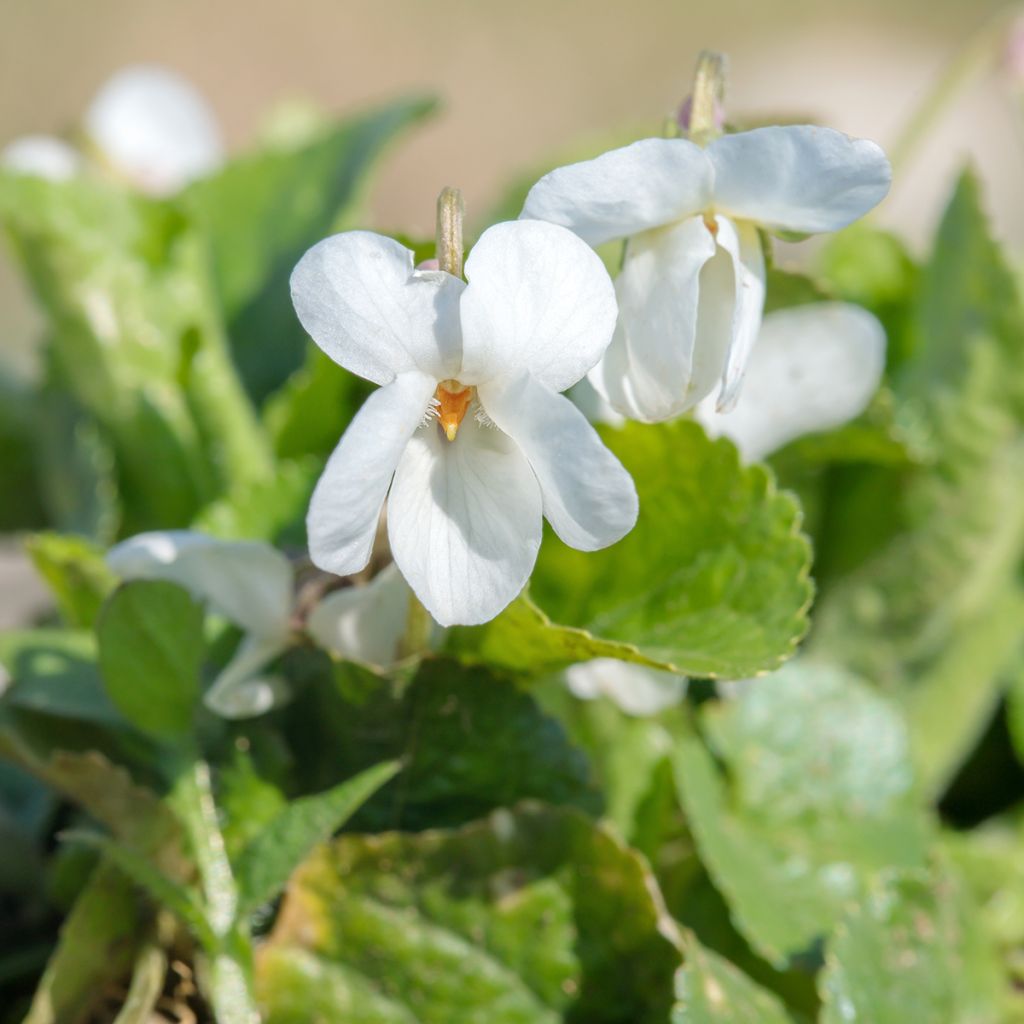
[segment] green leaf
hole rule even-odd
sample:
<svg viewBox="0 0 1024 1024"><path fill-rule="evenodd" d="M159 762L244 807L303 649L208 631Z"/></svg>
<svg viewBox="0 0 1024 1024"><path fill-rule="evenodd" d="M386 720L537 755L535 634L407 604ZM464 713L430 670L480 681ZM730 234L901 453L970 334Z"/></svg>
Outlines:
<svg viewBox="0 0 1024 1024"><path fill-rule="evenodd" d="M1015 276L993 236L983 210L979 182L969 170L962 175L940 225L932 257L922 277L917 314L920 341L915 360L906 372L906 388L913 395L926 395L935 385L958 381L966 375L970 365L972 347L984 338L995 338L1008 364L1020 368L1022 357L1018 340L1024 332L1024 313ZM1004 373L999 382L1019 414L1024 409L1024 374Z"/></svg>
<svg viewBox="0 0 1024 1024"><path fill-rule="evenodd" d="M147 926L146 915L141 908L128 878L106 862L98 867L61 928L60 938L39 985L24 1024L58 1024L79 1019L101 1000L110 983L128 974L133 958Z"/></svg>
<svg viewBox="0 0 1024 1024"><path fill-rule="evenodd" d="M446 632L445 650L468 664L491 665L505 670L536 674L553 672L569 664L605 657L655 666L660 664L657 660L645 657L635 645L598 638L584 629L563 626L553 622L530 598L527 593L523 593L490 623L483 627L454 627Z"/></svg>
<svg viewBox="0 0 1024 1024"><path fill-rule="evenodd" d="M280 787L260 774L249 751L247 736L244 750L237 744L232 751L229 762L221 765L215 777L216 789L216 804L222 820L222 832L226 851L232 864L236 864L242 851L288 804Z"/></svg>
<svg viewBox="0 0 1024 1024"><path fill-rule="evenodd" d="M122 723L123 719L104 690L96 662L97 648L95 636L90 632L76 630L36 629L9 631L0 636L0 663L11 678L11 684L2 696L2 701L12 706L27 708L48 714L104 723Z"/></svg>
<svg viewBox="0 0 1024 1024"><path fill-rule="evenodd" d="M735 448L727 440L710 441L696 423L680 421L652 426L635 424L605 432L605 440L633 476L640 498L640 520L624 540L603 551L581 553L548 536L531 580L531 596L550 619L600 638L596 645L580 635L551 633L550 622L520 604L479 629L484 635L463 631L455 643L488 652L490 662L523 670L526 653L536 649L540 656L534 668L539 673L573 661L608 655L662 666L685 675L731 678L751 676L777 667L792 654L807 625L806 613L811 597L809 544L800 532L800 509L792 497L777 491L769 470L760 465L741 467ZM606 641L638 648L608 649ZM538 638L527 638L531 619Z"/></svg>
<svg viewBox="0 0 1024 1024"><path fill-rule="evenodd" d="M280 461L266 479L234 489L222 498L206 507L193 524L194 529L231 540L245 539L264 540L284 546L306 549L305 519L310 497L323 468L323 461L312 456L298 459Z"/></svg>
<svg viewBox="0 0 1024 1024"><path fill-rule="evenodd" d="M717 767L711 753L695 735L683 740L674 755L677 784L703 862L730 905L736 927L769 962L780 967L831 929L847 901L856 897L862 882L883 868L923 866L927 835L914 792L908 740L901 718L890 702L856 679L822 665L801 663L788 666L765 681L750 683L735 701L708 706L702 717L714 751L725 767L725 776Z"/></svg>
<svg viewBox="0 0 1024 1024"><path fill-rule="evenodd" d="M5 495L0 514L0 531L6 531L38 528L46 523L38 470L34 463L34 395L30 388L15 381L0 371L0 494Z"/></svg>
<svg viewBox="0 0 1024 1024"><path fill-rule="evenodd" d="M702 946L691 936L686 939L684 964L677 973L675 982L677 1002L672 1011L671 1024L791 1024L792 1019L781 1002L769 991L760 987L728 961Z"/></svg>
<svg viewBox="0 0 1024 1024"><path fill-rule="evenodd" d="M378 1024L385 1022L524 1024L577 1020L593 1023L628 1021L640 1024L666 1020L672 1000L672 976L681 959L676 930L664 911L646 864L601 827L576 812L526 804L455 831L343 837L317 851L293 879L274 932L260 954L258 985L270 1024L326 1019Z"/></svg>
<svg viewBox="0 0 1024 1024"><path fill-rule="evenodd" d="M41 496L47 515L47 523L60 530L89 537L103 543L110 543L116 538L121 522L122 510L113 444L95 418L90 415L61 382L50 371L35 396L34 451Z"/></svg>
<svg viewBox="0 0 1024 1024"><path fill-rule="evenodd" d="M153 791L136 783L128 772L94 750L82 753L58 750L51 753L42 753L8 727L0 730L0 753L87 811L92 818L109 828L119 840L153 858L170 873L181 873L186 870L181 831L176 817Z"/></svg>
<svg viewBox="0 0 1024 1024"><path fill-rule="evenodd" d="M366 382L341 368L312 343L307 345L305 361L268 400L264 407L264 419L279 458L294 458L309 454L325 459L336 446L341 435L369 392ZM312 409L318 410L316 415L309 415Z"/></svg>
<svg viewBox="0 0 1024 1024"><path fill-rule="evenodd" d="M335 681L319 678L285 711L285 730L307 789L322 790L384 761L401 760L404 769L395 781L357 815L357 828L419 828L460 823L528 797L599 811L601 803L590 781L586 759L570 745L558 723L543 714L534 699L505 678L481 669L468 669L446 660L425 660L408 686L390 685L354 666L338 666Z"/></svg>
<svg viewBox="0 0 1024 1024"><path fill-rule="evenodd" d="M976 185L969 175L962 178L942 224L932 258L923 271L914 317L919 346L898 380L901 405L896 414L931 456L928 463L889 485L888 517L901 527L897 535L858 570L823 593L810 648L841 661L866 678L894 692L906 703L924 786L931 795L939 795L985 727L1002 685L1005 671L1018 655L1019 644L1009 622L1016 613L1016 572L1024 551L1024 350L1019 343L1024 315L1018 290L980 210ZM946 713L936 714L939 701Z"/></svg>
<svg viewBox="0 0 1024 1024"><path fill-rule="evenodd" d="M434 100L411 97L335 125L300 145L270 149L232 161L219 173L196 182L185 194L185 201L201 225L210 253L220 306L229 325L233 355L251 395L261 401L301 364L307 341L292 308L287 278L304 251L329 233L345 215L351 216L362 197L367 176L385 147L402 131L434 110Z"/></svg>
<svg viewBox="0 0 1024 1024"><path fill-rule="evenodd" d="M826 966L819 983L823 1001L822 1024L841 1024L855 1019L880 1024L904 1024L909 1018L921 1024L985 1024L998 1019L992 1001L974 987L982 949L974 947L955 891L950 891L949 882L922 874L896 875L874 880L861 900L851 905L826 950Z"/></svg>
<svg viewBox="0 0 1024 1024"><path fill-rule="evenodd" d="M357 809L382 786L396 775L400 766L395 762L386 762L365 771L324 793L299 799L291 803L252 840L242 853L236 866L240 899L239 915L246 915L263 903L275 898L283 889L292 873L318 843L325 842L344 825Z"/></svg>
<svg viewBox="0 0 1024 1024"><path fill-rule="evenodd" d="M134 883L145 891L157 906L165 908L178 917L191 931L206 950L213 951L218 948L218 938L208 922L204 908L193 890L167 876L150 860L130 848L96 833L69 830L61 835L65 842L78 843L100 850L111 863Z"/></svg>
<svg viewBox="0 0 1024 1024"><path fill-rule="evenodd" d="M25 545L34 565L53 593L64 619L69 626L79 628L91 628L94 624L103 601L116 584L116 578L105 562L102 549L81 537L51 533L40 533L27 538Z"/></svg>
<svg viewBox="0 0 1024 1024"><path fill-rule="evenodd" d="M183 588L169 582L145 580L126 583L117 589L105 605L97 627L100 668L108 694L122 713L141 730L159 737L181 736L191 729L200 691L200 670L205 647L203 632L203 609Z"/></svg>

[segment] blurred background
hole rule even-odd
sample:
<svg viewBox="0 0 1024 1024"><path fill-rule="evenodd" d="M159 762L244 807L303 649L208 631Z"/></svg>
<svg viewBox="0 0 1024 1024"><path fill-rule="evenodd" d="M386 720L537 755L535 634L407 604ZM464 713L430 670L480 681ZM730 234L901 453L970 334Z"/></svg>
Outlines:
<svg viewBox="0 0 1024 1024"><path fill-rule="evenodd" d="M237 0L157 2L153 0L4 0L0 43L0 146L22 134L68 130L105 78L125 64L156 61L184 74L209 98L232 151L245 149L274 103L308 97L332 112L354 109L412 92L437 94L443 105L438 115L392 150L369 198L375 226L416 236L432 234L435 196L446 183L463 188L470 217L492 206L508 182L582 140L654 134L687 93L697 52L708 46L730 57L729 116L741 120L805 117L893 147L907 122L958 59L965 68L964 83L925 140L897 170L893 194L876 215L917 245L929 236L955 172L970 158L979 169L998 231L1014 246L1024 244L1024 200L1019 189L1024 158L1024 35L1012 46L1012 7L989 0L859 0L765 0L756 4L728 0L707 4L646 0L611 5L585 0L518 0L513 5L476 0ZM4 252L0 257L0 362L20 374L31 374L37 320ZM30 570L14 549L0 550L0 627L24 620L43 598Z"/></svg>

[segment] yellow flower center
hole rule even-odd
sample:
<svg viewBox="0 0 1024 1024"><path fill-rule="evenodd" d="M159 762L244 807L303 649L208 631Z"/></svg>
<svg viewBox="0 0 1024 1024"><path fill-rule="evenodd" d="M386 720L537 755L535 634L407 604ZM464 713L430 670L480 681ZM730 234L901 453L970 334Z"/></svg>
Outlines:
<svg viewBox="0 0 1024 1024"><path fill-rule="evenodd" d="M440 427L449 441L454 441L459 427L466 414L475 392L473 386L466 386L453 379L440 381L435 392L437 416Z"/></svg>

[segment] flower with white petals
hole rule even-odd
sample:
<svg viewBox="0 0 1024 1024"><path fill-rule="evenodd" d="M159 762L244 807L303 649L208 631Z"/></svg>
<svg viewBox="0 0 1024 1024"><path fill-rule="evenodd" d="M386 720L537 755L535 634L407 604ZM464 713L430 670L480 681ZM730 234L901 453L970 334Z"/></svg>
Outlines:
<svg viewBox="0 0 1024 1024"><path fill-rule="evenodd" d="M744 389L734 409L725 414L716 411L713 399L704 400L694 412L711 437L726 436L734 442L745 461L756 461L803 435L832 430L862 413L879 387L885 366L886 338L884 329L876 317L860 307L843 303L820 303L774 311L765 317L758 340L750 359Z"/></svg>
<svg viewBox="0 0 1024 1024"><path fill-rule="evenodd" d="M734 442L745 462L757 461L803 435L835 429L862 413L879 387L885 367L886 335L880 321L867 310L849 303L819 303L777 310L766 315L749 362L744 387L736 406L727 413L718 412L710 395L692 413L711 437L725 436ZM586 379L574 387L570 397L591 421L619 427L627 421L601 397Z"/></svg>
<svg viewBox="0 0 1024 1024"><path fill-rule="evenodd" d="M626 257L616 285L620 315L613 342L588 378L607 401L622 414L648 422L668 419L696 405L718 386L717 407L724 410L734 405L761 322L765 290L765 262L759 231L814 233L839 229L871 210L888 192L892 172L882 150L870 141L853 139L833 130L810 126L765 127L714 139L705 149L685 139L647 139L547 174L530 191L521 216L567 226L592 245L627 238Z"/></svg>
<svg viewBox="0 0 1024 1024"><path fill-rule="evenodd" d="M300 628L325 649L340 657L385 670L395 663L409 608L410 591L398 572L390 565L366 585L348 587L329 593L318 602L302 625L296 621L292 565L285 556L269 545L251 541L229 541L190 531L155 531L131 537L110 550L106 559L114 573L124 580L159 579L177 583L245 633L233 657L216 678L204 697L208 706L223 717L240 718L263 714L288 695L284 680L268 672L268 666L293 643Z"/></svg>
<svg viewBox="0 0 1024 1024"><path fill-rule="evenodd" d="M414 269L412 252L393 240L367 232L348 232L323 240L306 253L292 275L292 296L300 321L318 345L339 365L381 386L365 403L336 447L314 492L307 520L311 557L320 568L344 576L361 570L369 559L381 509L388 498L387 529L394 560L422 603L440 625L473 624L491 619L521 591L537 558L544 516L565 543L585 551L605 547L623 537L635 524L638 500L630 477L574 405L561 394L598 362L612 335L616 313L613 286L598 257L572 233L554 225L525 220L495 225L482 235L466 262L467 283L444 271Z"/></svg>
<svg viewBox="0 0 1024 1024"><path fill-rule="evenodd" d="M600 658L570 666L565 672L566 684L575 697L585 700L607 698L629 715L640 717L654 715L667 708L681 702L686 693L687 681L683 676L609 658Z"/></svg>
<svg viewBox="0 0 1024 1024"><path fill-rule="evenodd" d="M95 164L146 194L159 197L173 194L191 181L214 171L223 163L224 151L219 128L205 100L185 78L158 66L135 66L120 70L103 85L85 113L82 128L86 141L84 154L60 138L42 135L27 136L10 143L0 155L0 163L12 170L57 181L73 178L90 166L90 158L94 158Z"/></svg>

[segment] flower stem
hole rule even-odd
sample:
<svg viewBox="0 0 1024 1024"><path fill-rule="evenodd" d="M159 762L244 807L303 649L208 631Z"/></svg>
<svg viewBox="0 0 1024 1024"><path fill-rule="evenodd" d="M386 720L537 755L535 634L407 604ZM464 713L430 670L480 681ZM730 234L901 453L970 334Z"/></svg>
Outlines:
<svg viewBox="0 0 1024 1024"><path fill-rule="evenodd" d="M462 277L463 261L463 229L464 207L461 191L451 187L445 187L440 194L437 203L437 220L436 253L440 269L456 277Z"/></svg>
<svg viewBox="0 0 1024 1024"><path fill-rule="evenodd" d="M701 52L698 58L691 97L689 128L689 139L699 145L705 145L719 133L716 121L716 110L724 99L727 63L725 56L714 51L705 50Z"/></svg>
<svg viewBox="0 0 1024 1024"><path fill-rule="evenodd" d="M889 157L894 170L903 168L954 101L974 77L995 61L999 42L1005 38L1008 27L1019 14L1019 8L1012 5L998 11L970 36L956 55L948 64L938 81L908 118L895 142L889 149Z"/></svg>

